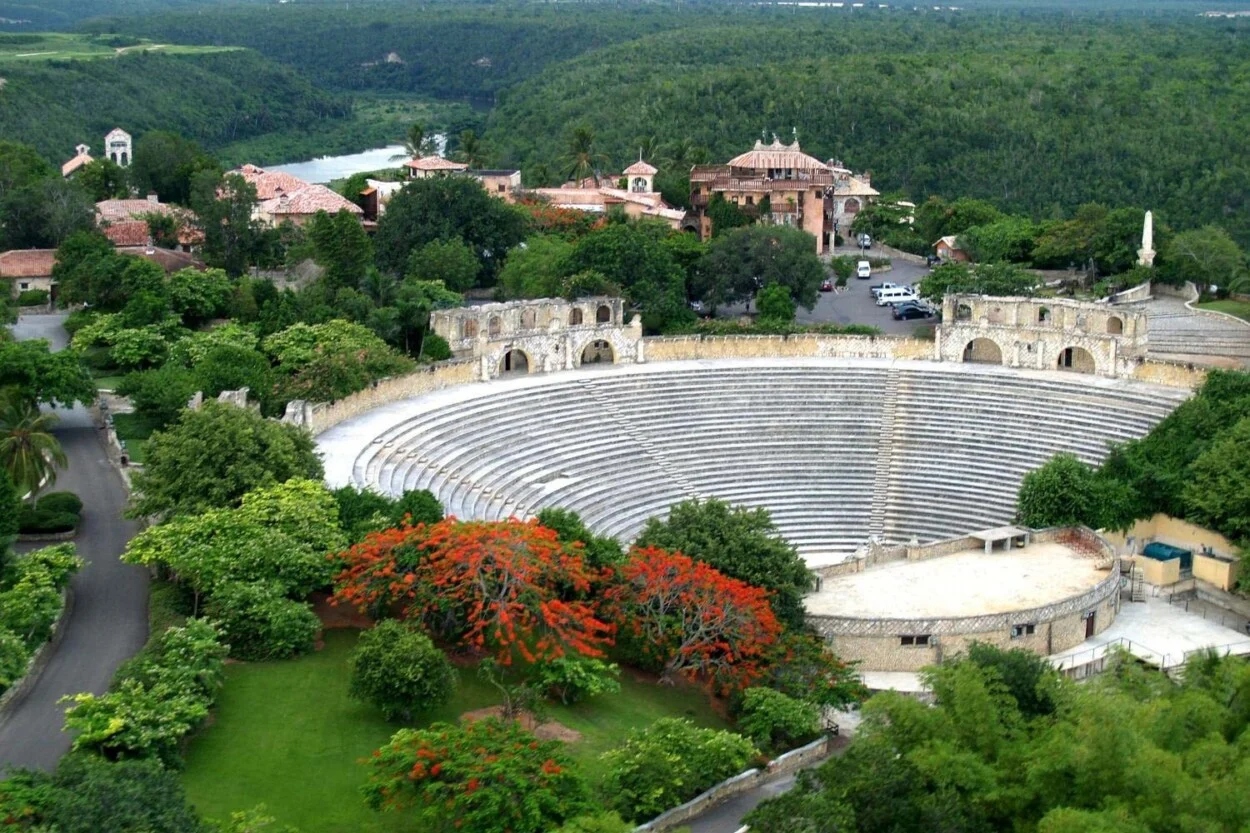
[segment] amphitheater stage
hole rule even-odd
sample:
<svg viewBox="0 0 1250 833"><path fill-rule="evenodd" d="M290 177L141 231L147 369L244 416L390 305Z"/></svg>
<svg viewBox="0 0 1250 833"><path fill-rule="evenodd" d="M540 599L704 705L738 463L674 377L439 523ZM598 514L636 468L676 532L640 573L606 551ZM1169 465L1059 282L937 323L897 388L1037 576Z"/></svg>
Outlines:
<svg viewBox="0 0 1250 833"><path fill-rule="evenodd" d="M1097 561L1058 542L1047 542L1008 551L985 552L976 548L919 561L895 561L825 580L819 592L807 595L803 601L809 615L887 619L947 619L1026 611L1045 607L1089 591L1108 577L1108 570L1095 568Z"/></svg>
<svg viewBox="0 0 1250 833"><path fill-rule="evenodd" d="M768 508L779 531L813 567L841 563L872 538L894 543L940 540L1011 523L1021 477L1060 451L1099 463L1110 444L1142 436L1189 395L1186 391L1123 380L1061 371L1024 371L993 365L866 358L775 358L679 361L603 366L469 383L375 408L318 435L328 483L376 489L389 494L429 488L451 515L467 519L527 518L550 506L576 511L594 532L631 542L651 517L664 516L673 503L692 498L718 498L736 505Z"/></svg>

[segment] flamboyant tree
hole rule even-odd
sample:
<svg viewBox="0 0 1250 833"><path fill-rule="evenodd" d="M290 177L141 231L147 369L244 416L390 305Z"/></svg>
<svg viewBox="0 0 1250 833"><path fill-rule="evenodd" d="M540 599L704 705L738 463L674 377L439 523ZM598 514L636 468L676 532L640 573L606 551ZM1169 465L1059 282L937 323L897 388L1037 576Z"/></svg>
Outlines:
<svg viewBox="0 0 1250 833"><path fill-rule="evenodd" d="M585 565L579 545L562 544L556 533L534 521L463 522L450 518L432 525L403 526L372 534L340 556L347 565L336 581L336 601L375 611L398 604L404 617L421 618L432 628L465 645L494 653L504 665L517 656L528 663L570 655L598 657L611 642L611 627L598 619L586 598L596 573Z"/></svg>
<svg viewBox="0 0 1250 833"><path fill-rule="evenodd" d="M458 724L437 723L423 730L402 729L370 759L370 778L365 790L368 803L377 810L410 810L415 818L432 830L460 830L478 833L545 833L590 808L587 787L558 741L540 741L515 722L492 719Z"/></svg>
<svg viewBox="0 0 1250 833"><path fill-rule="evenodd" d="M706 564L679 554L648 546L634 549L625 563L616 569L616 583L606 591L607 607L622 636L640 656L660 666L664 680L679 672L691 678L705 678L722 687L742 687L758 676L769 650L780 637L781 627L773 613L765 591L725 575Z"/></svg>

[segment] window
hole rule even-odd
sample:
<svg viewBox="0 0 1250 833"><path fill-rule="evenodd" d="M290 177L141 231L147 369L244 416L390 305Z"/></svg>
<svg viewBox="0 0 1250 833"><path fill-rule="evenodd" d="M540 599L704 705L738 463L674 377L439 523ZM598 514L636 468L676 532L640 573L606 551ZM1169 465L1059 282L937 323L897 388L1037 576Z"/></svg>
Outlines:
<svg viewBox="0 0 1250 833"><path fill-rule="evenodd" d="M24 281L19 283L19 290L26 291L30 289L30 283Z"/></svg>
<svg viewBox="0 0 1250 833"><path fill-rule="evenodd" d="M900 637L900 644L903 646L912 646L921 647L930 645L930 635L904 635Z"/></svg>
<svg viewBox="0 0 1250 833"><path fill-rule="evenodd" d="M501 193L506 191L506 184L498 184L497 187L497 191Z"/></svg>
<svg viewBox="0 0 1250 833"><path fill-rule="evenodd" d="M750 195L749 194L746 198L746 204L749 205L754 205L754 197Z"/></svg>
<svg viewBox="0 0 1250 833"><path fill-rule="evenodd" d="M1011 638L1014 639L1029 635L1034 635L1037 626L1033 623L1024 623L1011 626Z"/></svg>

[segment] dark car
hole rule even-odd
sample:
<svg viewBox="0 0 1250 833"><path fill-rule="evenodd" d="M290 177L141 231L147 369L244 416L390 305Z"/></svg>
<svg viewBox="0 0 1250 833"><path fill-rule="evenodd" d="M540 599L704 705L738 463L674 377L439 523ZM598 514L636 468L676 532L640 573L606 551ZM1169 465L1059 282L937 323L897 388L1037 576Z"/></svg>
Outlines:
<svg viewBox="0 0 1250 833"><path fill-rule="evenodd" d="M893 318L897 320L925 319L933 316L932 311L928 308L915 303L896 304L892 309Z"/></svg>
<svg viewBox="0 0 1250 833"><path fill-rule="evenodd" d="M820 286L820 292L829 292L833 291L834 285L832 281L828 280L824 280Z"/></svg>

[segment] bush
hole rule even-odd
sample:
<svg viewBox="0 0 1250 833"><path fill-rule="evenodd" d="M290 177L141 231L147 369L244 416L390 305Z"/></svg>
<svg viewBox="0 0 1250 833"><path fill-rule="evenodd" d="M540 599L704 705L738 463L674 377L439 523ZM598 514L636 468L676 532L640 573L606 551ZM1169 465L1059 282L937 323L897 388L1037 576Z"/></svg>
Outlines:
<svg viewBox="0 0 1250 833"><path fill-rule="evenodd" d="M24 675L31 655L30 651L21 637L7 630L0 629L0 694L5 691Z"/></svg>
<svg viewBox="0 0 1250 833"><path fill-rule="evenodd" d="M753 687L744 690L738 727L741 732L762 747L768 747L778 752L799 746L815 738L819 733L819 712L815 706L769 688Z"/></svg>
<svg viewBox="0 0 1250 833"><path fill-rule="evenodd" d="M568 705L588 697L619 693L620 687L618 680L620 672L618 665L597 659L567 655L562 657L537 663L531 681L534 687L552 697L558 697L563 704Z"/></svg>
<svg viewBox="0 0 1250 833"><path fill-rule="evenodd" d="M431 331L426 333L422 342L421 358L433 361L443 361L452 358L452 352L448 343L443 337Z"/></svg>
<svg viewBox="0 0 1250 833"><path fill-rule="evenodd" d="M72 513L46 510L41 508L24 505L19 511L19 526L21 534L52 534L69 532L75 529L79 522L79 515Z"/></svg>
<svg viewBox="0 0 1250 833"><path fill-rule="evenodd" d="M446 657L425 634L410 625L394 620L385 620L363 633L351 658L352 669L350 691L352 697L377 706L387 720L410 719L414 713L442 705L450 699L456 684L455 671Z"/></svg>
<svg viewBox="0 0 1250 833"><path fill-rule="evenodd" d="M608 768L603 790L622 817L632 821L644 821L693 798L723 780L743 771L759 753L749 740L732 732L698 728L686 719L664 718L642 730L633 732L622 746L604 753L602 757Z"/></svg>
<svg viewBox="0 0 1250 833"><path fill-rule="evenodd" d="M64 491L47 493L37 500L37 507L42 510L80 515L83 505L81 500L75 493Z"/></svg>
<svg viewBox="0 0 1250 833"><path fill-rule="evenodd" d="M294 601L283 596L279 587L264 583L228 582L217 587L207 605L208 616L220 625L232 657L244 660L264 660L288 658L311 650L320 626L319 620L306 603Z"/></svg>
<svg viewBox="0 0 1250 833"><path fill-rule="evenodd" d="M33 289L20 292L17 299L19 306L41 306L47 304L49 296L49 291L41 289Z"/></svg>

